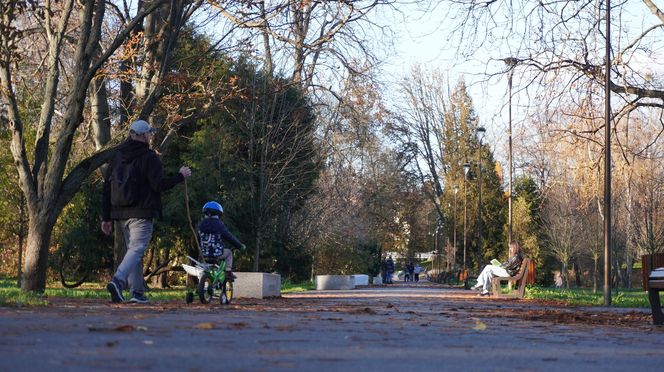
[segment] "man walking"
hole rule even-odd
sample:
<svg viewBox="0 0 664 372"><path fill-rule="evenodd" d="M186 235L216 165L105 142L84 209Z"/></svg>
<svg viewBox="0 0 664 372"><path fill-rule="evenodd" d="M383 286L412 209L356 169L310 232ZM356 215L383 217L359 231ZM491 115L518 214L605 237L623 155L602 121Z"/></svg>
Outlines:
<svg viewBox="0 0 664 372"><path fill-rule="evenodd" d="M119 146L118 152L109 164L104 179L101 229L106 234L111 234L114 220L119 222L127 249L126 253L112 279L107 286L112 302L117 303L124 302L123 290L129 287L132 296L130 302L147 304L148 300L144 293L144 288L142 259L153 232L153 220L162 216L161 192L168 190L191 175L191 170L183 165L176 176L164 177L161 159L149 146L155 131L144 119L131 123L128 140Z"/></svg>

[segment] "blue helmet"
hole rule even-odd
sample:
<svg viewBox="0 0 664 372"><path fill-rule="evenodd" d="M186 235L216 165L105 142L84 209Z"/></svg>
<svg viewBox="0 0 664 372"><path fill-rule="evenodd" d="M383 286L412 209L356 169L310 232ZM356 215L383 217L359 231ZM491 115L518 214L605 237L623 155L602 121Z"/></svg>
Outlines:
<svg viewBox="0 0 664 372"><path fill-rule="evenodd" d="M223 208L218 202L214 201L209 201L204 205L202 210L203 214L210 215L216 215L221 216L223 213Z"/></svg>

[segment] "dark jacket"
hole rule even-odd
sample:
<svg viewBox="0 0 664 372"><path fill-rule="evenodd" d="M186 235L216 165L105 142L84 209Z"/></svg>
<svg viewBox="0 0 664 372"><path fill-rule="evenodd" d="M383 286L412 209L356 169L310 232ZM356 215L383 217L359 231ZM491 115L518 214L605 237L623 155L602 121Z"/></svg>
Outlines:
<svg viewBox="0 0 664 372"><path fill-rule="evenodd" d="M388 258L386 262L386 269L387 273L393 273L394 271L394 263L392 259L393 258Z"/></svg>
<svg viewBox="0 0 664 372"><path fill-rule="evenodd" d="M162 217L162 211L161 192L168 190L184 180L184 176L179 173L175 176L165 177L161 161L158 155L144 142L129 139L120 145L116 156L111 160L104 176L102 207L102 220L106 221L133 218L141 218L148 219ZM111 205L111 189L109 180L116 163L132 161L139 177L140 201L136 205L129 207L120 207Z"/></svg>
<svg viewBox="0 0 664 372"><path fill-rule="evenodd" d="M508 273L511 277L517 274L520 268L523 261L523 256L520 250L516 255L512 257L506 262L501 265Z"/></svg>
<svg viewBox="0 0 664 372"><path fill-rule="evenodd" d="M228 230L223 222L219 218L212 217L208 218L203 218L198 226L198 237L203 257L207 259L219 257L223 252L223 245L222 238L228 241L238 249L241 249L242 243Z"/></svg>

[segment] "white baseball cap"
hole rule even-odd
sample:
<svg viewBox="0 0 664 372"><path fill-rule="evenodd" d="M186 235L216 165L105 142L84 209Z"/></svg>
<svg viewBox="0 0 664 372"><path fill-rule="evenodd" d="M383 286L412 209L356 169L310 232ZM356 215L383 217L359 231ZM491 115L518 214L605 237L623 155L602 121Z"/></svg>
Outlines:
<svg viewBox="0 0 664 372"><path fill-rule="evenodd" d="M135 120L131 125L129 129L130 129L130 133L133 133L137 135L141 135L147 133L152 133L156 132L156 128L151 127L145 120Z"/></svg>

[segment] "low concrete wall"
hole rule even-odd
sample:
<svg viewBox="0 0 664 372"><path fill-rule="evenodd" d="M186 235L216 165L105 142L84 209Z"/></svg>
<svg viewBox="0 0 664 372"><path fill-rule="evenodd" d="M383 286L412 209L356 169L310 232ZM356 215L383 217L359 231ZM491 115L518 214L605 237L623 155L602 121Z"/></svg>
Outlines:
<svg viewBox="0 0 664 372"><path fill-rule="evenodd" d="M353 275L316 275L315 280L316 290L342 290L353 289L355 288L354 279Z"/></svg>
<svg viewBox="0 0 664 372"><path fill-rule="evenodd" d="M352 275L354 279L354 285L357 286L368 286L369 284L369 276L364 274L355 274L353 275Z"/></svg>
<svg viewBox="0 0 664 372"><path fill-rule="evenodd" d="M253 272L235 272L236 277L234 284L234 291L233 296L236 298L254 298L277 297L281 296L280 291L281 282L280 275L267 273Z"/></svg>

